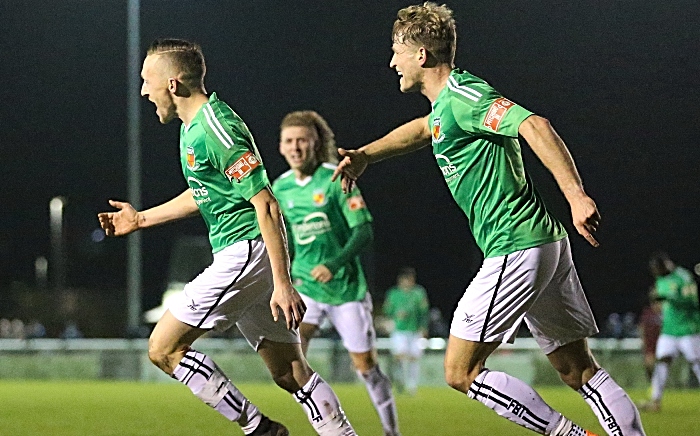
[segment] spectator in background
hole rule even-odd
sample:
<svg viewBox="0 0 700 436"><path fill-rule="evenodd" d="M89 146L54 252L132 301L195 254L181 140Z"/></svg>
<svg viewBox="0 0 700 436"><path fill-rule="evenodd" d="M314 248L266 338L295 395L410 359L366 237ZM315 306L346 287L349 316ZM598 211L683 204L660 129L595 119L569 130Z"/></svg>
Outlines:
<svg viewBox="0 0 700 436"><path fill-rule="evenodd" d="M84 337L76 322L72 320L67 321L64 329L60 335L60 339L79 339Z"/></svg>
<svg viewBox="0 0 700 436"><path fill-rule="evenodd" d="M46 336L46 330L43 324L37 320L33 319L26 325L25 330L25 334L27 339L42 338Z"/></svg>
<svg viewBox="0 0 700 436"><path fill-rule="evenodd" d="M397 284L388 290L383 307L383 312L393 320L394 326L391 336L393 356L400 365L400 373L398 386L405 389L410 395L415 395L417 389L420 373L420 361L423 351L420 343L420 339L427 336L429 319L428 315L429 305L426 289L416 283L416 273L413 268L405 267L400 270L397 279Z"/></svg>
<svg viewBox="0 0 700 436"><path fill-rule="evenodd" d="M10 326L10 338L17 339L25 339L25 326L23 321L19 319L12 319Z"/></svg>
<svg viewBox="0 0 700 436"><path fill-rule="evenodd" d="M626 312L622 317L622 338L634 338L638 336L637 327L635 320L635 316L633 312Z"/></svg>
<svg viewBox="0 0 700 436"><path fill-rule="evenodd" d="M3 319L0 319L0 338L10 338L11 336L11 321L5 318L1 318Z"/></svg>
<svg viewBox="0 0 700 436"><path fill-rule="evenodd" d="M648 295L649 303L643 308L639 318L638 329L642 342L644 365L647 378L650 382L651 380L656 360L655 355L656 345L660 334L662 322L661 313L661 302L656 299L656 295L653 286Z"/></svg>
<svg viewBox="0 0 700 436"><path fill-rule="evenodd" d="M429 337L434 337L447 338L449 335L449 326L447 322L443 316L439 308L435 307L431 307L429 311Z"/></svg>
<svg viewBox="0 0 700 436"><path fill-rule="evenodd" d="M684 268L675 265L666 253L659 252L651 256L649 267L652 274L656 279L654 293L655 299L662 302L662 316L661 333L657 342L655 352L656 362L651 380L652 388L651 401L642 405L643 409L650 411L660 411L663 392L668 376L670 365L675 357L680 353L684 355L685 359L690 363L696 378L700 379L700 312L699 307L697 285L691 273Z"/></svg>

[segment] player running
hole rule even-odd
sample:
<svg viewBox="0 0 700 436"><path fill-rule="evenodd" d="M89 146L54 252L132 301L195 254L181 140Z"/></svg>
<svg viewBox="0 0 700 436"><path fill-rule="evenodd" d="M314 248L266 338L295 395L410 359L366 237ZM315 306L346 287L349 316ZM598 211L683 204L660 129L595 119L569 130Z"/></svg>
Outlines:
<svg viewBox="0 0 700 436"><path fill-rule="evenodd" d="M214 255L214 262L190 283L157 323L149 340L149 358L161 370L189 387L193 394L231 421L238 423L246 435L284 436L289 434L284 426L265 417L232 383L210 357L190 347L193 341L210 330L225 330L235 323L250 344L262 358L277 385L289 392L305 411L310 422L319 435L355 435L335 394L322 378L310 368L302 352L297 328L305 312L304 303L291 283L284 227L277 202L270 190L268 178L250 131L238 115L214 93L208 96L203 82L206 69L202 52L198 45L183 40L165 39L155 41L148 49L141 74L143 79L141 94L154 103L161 123L165 124L177 117L182 121L180 136L180 154L182 170L189 188L174 199L144 211L137 211L128 203L109 201L119 211L98 214L99 221L108 236L122 236L137 230L200 214L206 222Z"/></svg>
<svg viewBox="0 0 700 436"><path fill-rule="evenodd" d="M287 114L281 122L279 150L291 168L274 182L273 191L280 204L291 241L293 283L305 302L307 310L300 328L303 351L308 351L309 342L325 319L329 320L339 334L359 376L364 382L387 436L399 435L397 413L390 380L379 368L375 344L376 334L373 326L372 303L359 256L373 241L372 217L357 187L347 194L343 193L340 184L331 182L331 177L336 167L333 163L337 162L334 135L324 118L314 111L298 111Z"/></svg>
<svg viewBox="0 0 700 436"><path fill-rule="evenodd" d="M428 336L429 318L429 302L425 288L416 283L416 270L411 267L403 267L397 277L396 285L387 290L383 306L383 312L393 321L393 328L391 335L392 354L399 366L397 373L401 388L406 390L409 395L415 395L417 390L420 377L420 360L423 354L421 339Z"/></svg>
<svg viewBox="0 0 700 436"><path fill-rule="evenodd" d="M599 332L572 262L569 240L563 226L548 212L524 170L518 137L522 135L543 163L552 173L570 205L574 224L578 232L593 246L599 246L592 234L598 227L600 218L595 203L585 192L579 174L565 145L547 121L501 95L485 81L465 71L454 68L456 26L450 9L429 2L400 10L392 30L393 51L390 66L398 72L401 92L421 92L432 103L432 112L427 116L404 124L382 138L356 150L339 150L343 157L333 177L342 176L344 188L349 189L370 163L419 149L432 143L433 153L454 199L467 216L473 234L485 257L483 264L461 299L454 313L445 359L446 380L450 386L485 404L501 416L543 435L583 435L587 432L553 409L527 384L503 372L488 370L485 365L487 358L503 342L512 342L523 319L564 382L583 396L609 435L644 435L638 410L628 396L596 361L588 348L586 338Z"/></svg>
<svg viewBox="0 0 700 436"><path fill-rule="evenodd" d="M689 363L696 378L700 381L700 311L697 285L691 273L683 267L676 266L666 253L660 252L654 254L649 261L649 267L652 274L656 279L654 294L657 300L662 302L662 316L661 333L657 341L655 353L656 360L651 382L651 401L642 405L643 409L649 411L660 411L662 398L672 361L681 353Z"/></svg>

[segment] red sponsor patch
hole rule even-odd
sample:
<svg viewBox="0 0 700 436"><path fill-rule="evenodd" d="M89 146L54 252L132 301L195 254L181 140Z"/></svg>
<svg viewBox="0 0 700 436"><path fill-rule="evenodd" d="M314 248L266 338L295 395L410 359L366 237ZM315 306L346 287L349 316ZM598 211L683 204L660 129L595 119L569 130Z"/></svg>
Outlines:
<svg viewBox="0 0 700 436"><path fill-rule="evenodd" d="M365 208L367 206L366 205L361 195L356 195L347 199L347 204L350 211L354 211Z"/></svg>
<svg viewBox="0 0 700 436"><path fill-rule="evenodd" d="M501 97L493 102L488 111L484 120L484 126L490 129L495 132L497 132L501 122L503 118L506 114L508 110L514 106L514 103L505 98Z"/></svg>
<svg viewBox="0 0 700 436"><path fill-rule="evenodd" d="M248 151L240 158L234 163L225 170L225 173L229 180L235 179L239 181L259 165L260 163L256 156L252 152Z"/></svg>

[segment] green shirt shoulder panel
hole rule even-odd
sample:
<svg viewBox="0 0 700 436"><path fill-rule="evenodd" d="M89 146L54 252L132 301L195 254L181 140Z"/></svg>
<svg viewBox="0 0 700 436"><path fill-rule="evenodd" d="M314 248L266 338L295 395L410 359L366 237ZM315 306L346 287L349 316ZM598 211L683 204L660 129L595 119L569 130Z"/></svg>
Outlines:
<svg viewBox="0 0 700 436"><path fill-rule="evenodd" d="M449 94L450 105L457 124L467 133L517 138L519 127L523 120L533 113L505 98L484 81L468 73L457 75L450 75L446 88ZM459 83L455 77L460 77Z"/></svg>
<svg viewBox="0 0 700 436"><path fill-rule="evenodd" d="M232 182L236 189L247 201L270 184L261 158L251 134L248 128L243 121L228 105L217 99L214 93L208 103L204 105L200 114L202 126L207 134L206 139L207 154L214 167L224 175Z"/></svg>

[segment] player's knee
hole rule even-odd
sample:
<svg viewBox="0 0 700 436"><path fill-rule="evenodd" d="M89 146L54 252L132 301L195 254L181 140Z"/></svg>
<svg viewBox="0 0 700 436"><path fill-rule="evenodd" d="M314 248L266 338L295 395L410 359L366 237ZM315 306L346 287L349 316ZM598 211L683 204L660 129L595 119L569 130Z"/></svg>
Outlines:
<svg viewBox="0 0 700 436"><path fill-rule="evenodd" d="M293 393L299 390L301 386L295 379L291 370L289 372L277 373L272 375L273 380L277 386L281 388L290 393Z"/></svg>
<svg viewBox="0 0 700 436"><path fill-rule="evenodd" d="M476 378L483 367L483 365L478 365L470 368L461 366L450 365L446 363L445 368L445 379L448 385L454 389L462 392L467 393L471 385Z"/></svg>
<svg viewBox="0 0 700 436"><path fill-rule="evenodd" d="M172 374L175 368L182 358L186 350L182 351L178 351L166 350L160 347L155 346L154 342L149 342L148 355L149 359L152 363L163 371L168 374Z"/></svg>
<svg viewBox="0 0 700 436"><path fill-rule="evenodd" d="M350 353L352 360L354 366L356 370L362 373L367 373L377 366L378 364L377 360L372 352L368 352L366 353Z"/></svg>
<svg viewBox="0 0 700 436"><path fill-rule="evenodd" d="M588 365L572 365L566 368L566 370L559 370L559 375L561 380L570 387L575 390L579 390L584 384L590 380L599 368L597 365L592 364Z"/></svg>

